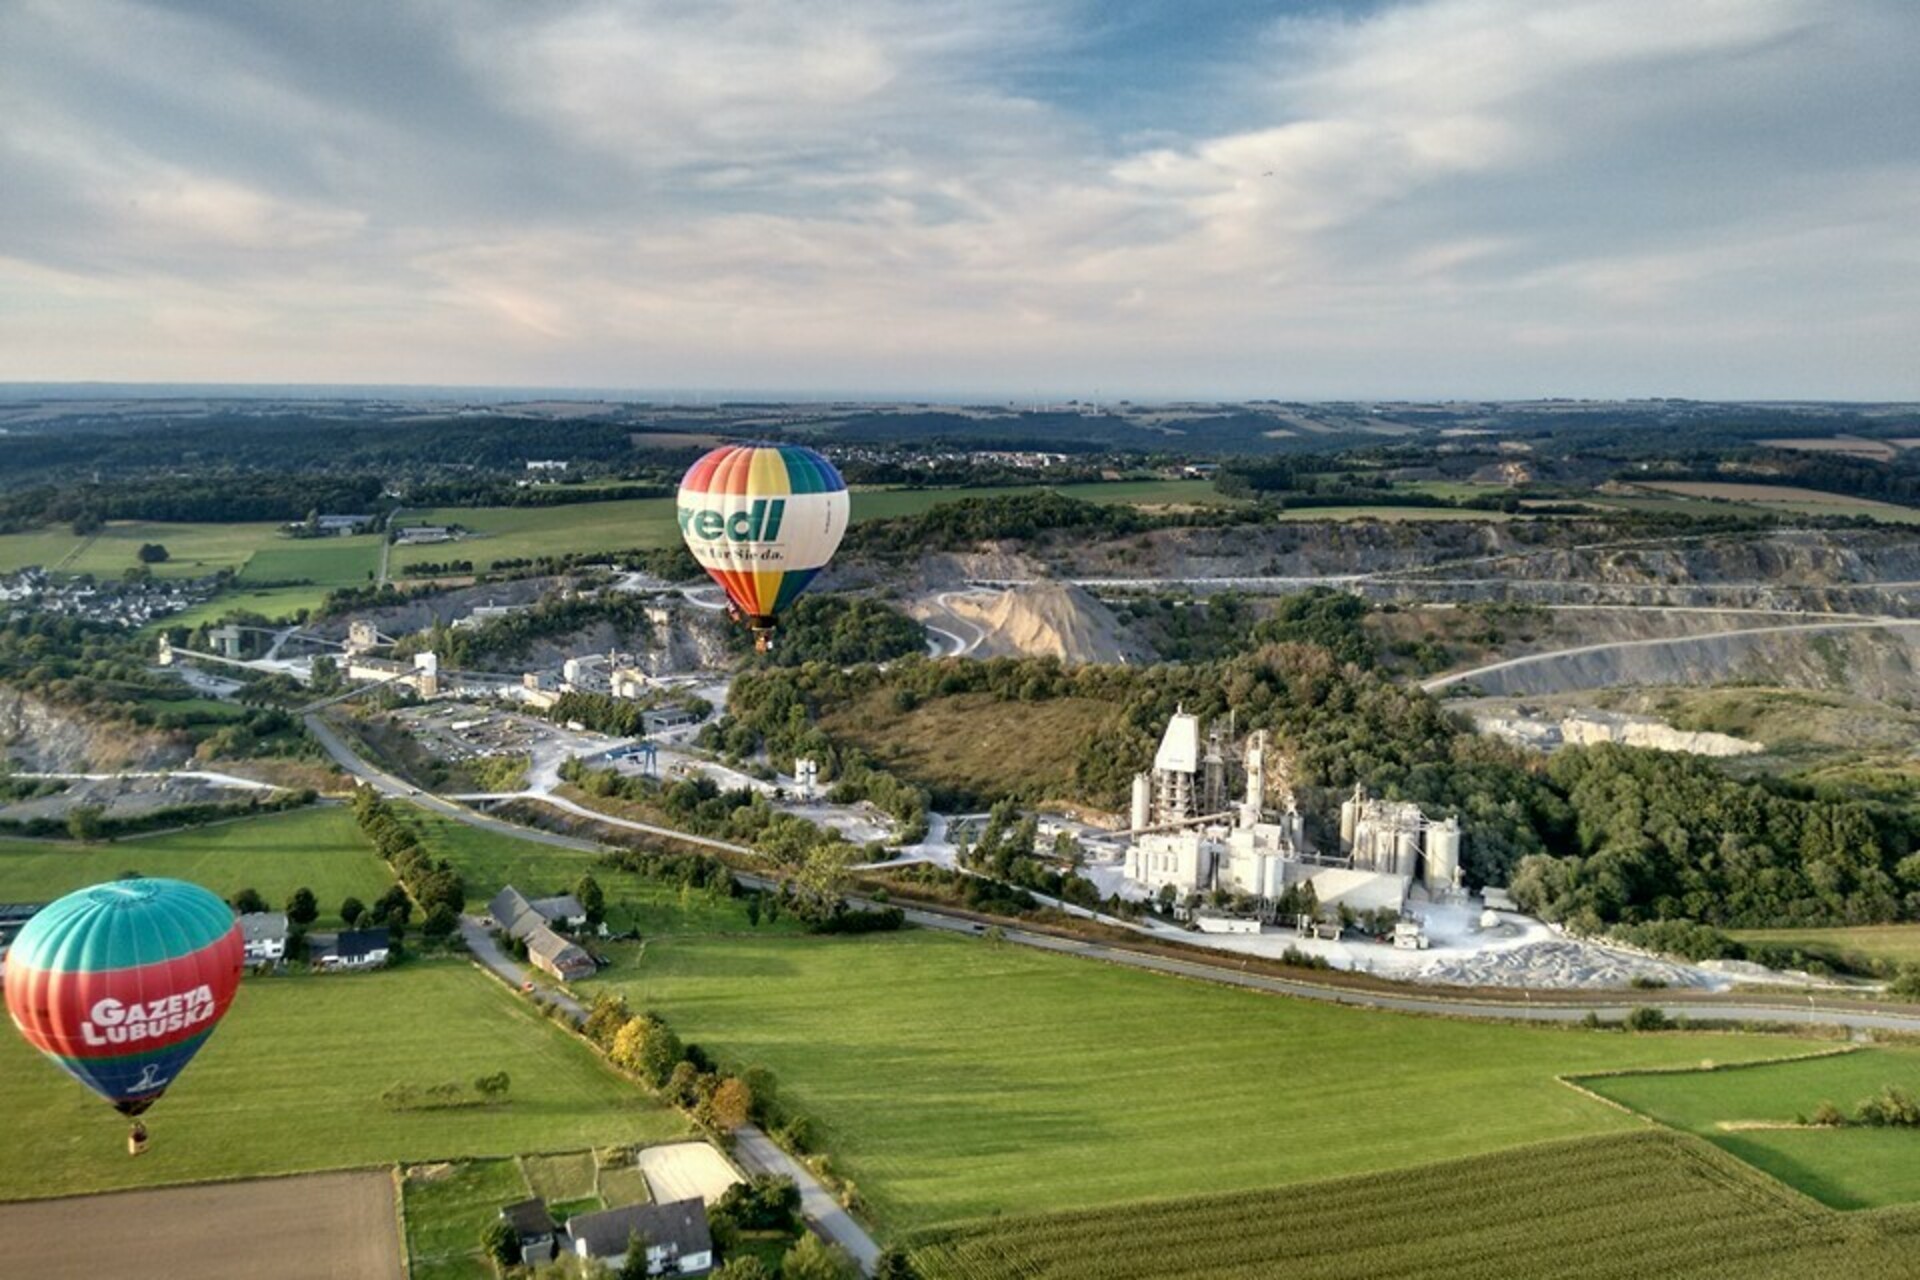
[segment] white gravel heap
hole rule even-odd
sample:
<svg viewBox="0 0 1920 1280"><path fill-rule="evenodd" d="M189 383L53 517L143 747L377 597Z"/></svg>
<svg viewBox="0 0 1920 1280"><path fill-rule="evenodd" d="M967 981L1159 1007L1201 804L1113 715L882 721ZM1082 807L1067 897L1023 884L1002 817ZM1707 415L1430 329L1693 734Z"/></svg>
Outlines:
<svg viewBox="0 0 1920 1280"><path fill-rule="evenodd" d="M1417 982L1453 985L1576 989L1591 988L1627 988L1636 977L1655 979L1671 987L1713 988L1718 985L1712 977L1695 968L1573 940L1561 939L1529 943L1516 947L1439 957L1406 976Z"/></svg>

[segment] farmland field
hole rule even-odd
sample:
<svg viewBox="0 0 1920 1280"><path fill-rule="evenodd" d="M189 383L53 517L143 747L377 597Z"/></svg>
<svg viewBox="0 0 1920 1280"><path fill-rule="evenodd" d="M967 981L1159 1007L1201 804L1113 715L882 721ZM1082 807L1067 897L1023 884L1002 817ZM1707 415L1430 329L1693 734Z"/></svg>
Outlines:
<svg viewBox="0 0 1920 1280"><path fill-rule="evenodd" d="M1728 1128L1753 1123L1791 1125L1826 1101L1851 1114L1857 1103L1892 1084L1920 1094L1920 1050L1880 1048L1786 1062L1722 1070L1616 1076L1580 1081L1584 1086L1671 1126L1698 1135L1786 1183L1836 1208L1851 1209L1920 1202L1920 1133L1910 1129L1844 1128Z"/></svg>
<svg viewBox="0 0 1920 1280"><path fill-rule="evenodd" d="M1920 509L1801 487L1727 482L1659 482L1642 485L1645 489L1676 494L1686 497L1722 501L1799 514L1822 516L1869 516L1877 520L1901 523L1920 522Z"/></svg>
<svg viewBox="0 0 1920 1280"><path fill-rule="evenodd" d="M397 1280L403 1272L392 1175L382 1170L177 1188L117 1195L110 1200L72 1199L0 1205L0 1238L5 1240L5 1274L47 1280L95 1280L131 1276L190 1276L197 1280L252 1280L268 1274L278 1280Z"/></svg>
<svg viewBox="0 0 1920 1280"><path fill-rule="evenodd" d="M104 1103L49 1064L15 1035L0 1036L0 1115L7 1117L6 1142L0 1145L0 1199L35 1198L124 1187L651 1141L683 1132L684 1121L607 1068L589 1048L544 1018L525 1001L463 961L420 961L394 970L352 975L248 979L221 1028L148 1118L154 1145L136 1162L123 1156L124 1123ZM510 1101L498 1106L392 1111L380 1098L394 1084L424 1086L503 1070L511 1075Z"/></svg>
<svg viewBox="0 0 1920 1280"><path fill-rule="evenodd" d="M87 885L111 879L128 870L192 881L226 898L245 887L255 888L278 909L298 886L311 887L319 903L322 926L338 925L337 908L349 894L370 904L392 884L392 875L359 834L350 814L338 807L310 807L152 837L92 845L0 839L0 902L43 902Z"/></svg>
<svg viewBox="0 0 1920 1280"><path fill-rule="evenodd" d="M655 498L537 508L443 508L409 513L405 524L461 524L481 535L456 542L394 548L391 561L394 572L415 564L469 559L481 570L495 560L666 546L678 540L674 498ZM967 498L1038 492L1049 486L1033 485L961 489L897 490L857 490L850 497L853 522L919 514L935 506ZM1209 481L1140 481L1060 486L1060 492L1086 501L1148 505L1226 503Z"/></svg>
<svg viewBox="0 0 1920 1280"><path fill-rule="evenodd" d="M1289 1280L1343 1280L1355 1276L1461 1280L1644 1280L1723 1280L1845 1280L1916 1275L1920 1214L1845 1215L1826 1211L1684 1135L1643 1132L1547 1144L1466 1160L1284 1188L1040 1217L1008 1217L936 1235L914 1254L924 1280L1186 1280L1285 1276Z"/></svg>
<svg viewBox="0 0 1920 1280"><path fill-rule="evenodd" d="M1557 1073L1748 1059L1783 1052L1779 1039L1694 1033L1641 1035L1503 1026L1367 1012L1204 985L985 942L913 932L856 939L746 937L651 940L643 953L616 946L616 965L602 978L725 1060L772 1067L786 1096L822 1126L822 1142L888 1230L1166 1197L1259 1188L1485 1152L1532 1141L1629 1129L1639 1122L1557 1082Z"/></svg>
<svg viewBox="0 0 1920 1280"><path fill-rule="evenodd" d="M529 1197L531 1193L518 1160L494 1159L447 1165L427 1165L408 1170L403 1183L403 1207L408 1250L415 1276L493 1276L493 1269L479 1255L479 1233L497 1217L501 1207Z"/></svg>

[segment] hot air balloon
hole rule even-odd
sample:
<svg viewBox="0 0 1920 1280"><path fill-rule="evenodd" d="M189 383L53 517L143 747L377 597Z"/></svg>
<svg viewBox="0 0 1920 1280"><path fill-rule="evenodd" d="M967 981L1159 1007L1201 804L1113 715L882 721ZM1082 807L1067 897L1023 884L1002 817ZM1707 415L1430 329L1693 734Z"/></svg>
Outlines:
<svg viewBox="0 0 1920 1280"><path fill-rule="evenodd" d="M704 455L685 474L678 493L678 523L693 558L725 589L735 612L751 626L759 652L770 648L775 620L831 558L845 530L849 515L849 500L844 481L832 464L815 451L796 445L725 445Z"/></svg>
<svg viewBox="0 0 1920 1280"><path fill-rule="evenodd" d="M59 899L27 922L7 955L4 990L8 1012L27 1041L126 1116L138 1117L156 1102L205 1042L234 999L244 962L244 946L237 920L227 904L203 888L173 879L131 878L80 890ZM128 1146L135 1155L145 1146L145 1128L136 1121Z"/></svg>

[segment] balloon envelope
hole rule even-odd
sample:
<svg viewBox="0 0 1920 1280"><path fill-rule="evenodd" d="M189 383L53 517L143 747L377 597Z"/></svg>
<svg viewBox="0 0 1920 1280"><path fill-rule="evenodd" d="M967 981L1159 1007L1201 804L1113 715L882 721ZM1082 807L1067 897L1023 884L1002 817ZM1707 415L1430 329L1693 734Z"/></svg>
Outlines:
<svg viewBox="0 0 1920 1280"><path fill-rule="evenodd" d="M65 1070L128 1115L139 1115L159 1097L206 1040L233 1001L245 958L240 926L227 904L207 890L174 879L127 879L80 890L58 900L26 922L6 960L5 995L8 1012L24 1037Z"/></svg>
<svg viewBox="0 0 1920 1280"><path fill-rule="evenodd" d="M793 445L726 445L707 453L688 470L679 488L677 517L683 537L697 562L718 582L756 631L763 633L831 558L844 533L849 518L849 500L844 481L831 463L813 450Z"/></svg>

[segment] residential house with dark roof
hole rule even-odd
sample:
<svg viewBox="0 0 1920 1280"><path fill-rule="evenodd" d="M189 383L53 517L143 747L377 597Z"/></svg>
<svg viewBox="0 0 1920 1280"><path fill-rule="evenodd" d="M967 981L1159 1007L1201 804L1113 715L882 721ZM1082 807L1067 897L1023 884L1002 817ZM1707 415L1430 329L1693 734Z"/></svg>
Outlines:
<svg viewBox="0 0 1920 1280"><path fill-rule="evenodd" d="M568 1247L578 1257L617 1267L628 1253L630 1241L637 1237L645 1242L649 1275L704 1276L713 1268L713 1248L704 1202L696 1197L665 1204L643 1204L576 1216L568 1222L566 1232Z"/></svg>
<svg viewBox="0 0 1920 1280"><path fill-rule="evenodd" d="M531 900L530 907L551 925L571 932L584 928L587 923L587 911L575 895L566 894L553 897Z"/></svg>
<svg viewBox="0 0 1920 1280"><path fill-rule="evenodd" d="M384 928L343 931L335 935L317 934L308 936L309 960L313 967L324 970L356 970L383 967L388 961L391 940L388 931Z"/></svg>
<svg viewBox="0 0 1920 1280"><path fill-rule="evenodd" d="M273 912L257 912L238 915L238 922L243 938L245 959L250 964L263 964L277 962L285 957L289 931L289 922L286 914Z"/></svg>
<svg viewBox="0 0 1920 1280"><path fill-rule="evenodd" d="M536 1198L522 1201L502 1208L499 1215L515 1234L522 1262L535 1265L553 1262L559 1249L558 1230L545 1201Z"/></svg>

